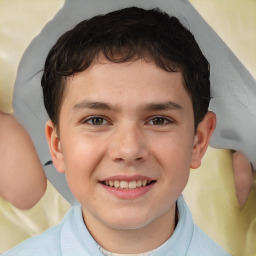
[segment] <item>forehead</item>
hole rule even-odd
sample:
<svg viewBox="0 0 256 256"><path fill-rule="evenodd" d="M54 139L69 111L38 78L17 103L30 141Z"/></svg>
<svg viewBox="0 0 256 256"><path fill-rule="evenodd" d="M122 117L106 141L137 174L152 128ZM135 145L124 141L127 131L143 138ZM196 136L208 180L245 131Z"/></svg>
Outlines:
<svg viewBox="0 0 256 256"><path fill-rule="evenodd" d="M153 62L149 62L141 59L133 62L115 63L103 59L92 64L89 68L82 72L76 74L68 79L63 97L63 104L71 107L85 100L101 102L109 102L113 105L116 105L122 107L130 107L141 104L148 104L152 102L160 102L177 101L177 105L186 104L190 105L191 101L186 89L185 91L183 76L181 72L167 72L156 66Z"/></svg>

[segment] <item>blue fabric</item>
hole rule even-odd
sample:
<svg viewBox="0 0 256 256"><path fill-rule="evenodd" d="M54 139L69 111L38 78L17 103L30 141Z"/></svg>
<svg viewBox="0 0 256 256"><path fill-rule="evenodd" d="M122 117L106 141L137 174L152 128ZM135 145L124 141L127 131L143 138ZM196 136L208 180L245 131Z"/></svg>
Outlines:
<svg viewBox="0 0 256 256"><path fill-rule="evenodd" d="M13 249L3 254L5 256L35 256L33 255L42 256L103 256L100 251L96 242L90 234L84 224L82 216L81 206L73 206L64 218L62 223L50 229L38 236L29 239L19 245ZM161 256L165 255L170 256L226 256L230 255L219 246L197 227L194 223L190 212L182 196L180 196L178 200L179 221L175 230L170 239L166 242L157 250L150 255L155 256Z"/></svg>

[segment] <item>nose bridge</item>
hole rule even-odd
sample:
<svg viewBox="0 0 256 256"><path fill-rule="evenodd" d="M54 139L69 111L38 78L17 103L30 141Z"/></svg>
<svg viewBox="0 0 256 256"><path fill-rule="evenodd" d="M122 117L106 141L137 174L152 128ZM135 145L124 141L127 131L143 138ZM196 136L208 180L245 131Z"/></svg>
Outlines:
<svg viewBox="0 0 256 256"><path fill-rule="evenodd" d="M109 150L110 156L113 161L120 161L128 163L139 162L143 161L147 158L148 154L148 149L145 137L143 133L142 129L132 122L120 125L115 131L115 133L112 139L111 145Z"/></svg>

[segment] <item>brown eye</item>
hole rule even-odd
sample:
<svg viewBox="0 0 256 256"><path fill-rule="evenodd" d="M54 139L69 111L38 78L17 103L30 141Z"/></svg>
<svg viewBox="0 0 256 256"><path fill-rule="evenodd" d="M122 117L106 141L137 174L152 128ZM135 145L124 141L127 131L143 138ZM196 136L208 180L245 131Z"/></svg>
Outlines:
<svg viewBox="0 0 256 256"><path fill-rule="evenodd" d="M93 125L102 125L104 123L104 119L103 118L95 117L97 118L93 118L91 121Z"/></svg>
<svg viewBox="0 0 256 256"><path fill-rule="evenodd" d="M154 125L163 125L165 123L165 119L160 117L157 117L152 120L152 121Z"/></svg>
<svg viewBox="0 0 256 256"><path fill-rule="evenodd" d="M164 117L155 117L151 119L148 123L148 124L153 125L158 125L158 126L170 124L171 122L170 120Z"/></svg>
<svg viewBox="0 0 256 256"><path fill-rule="evenodd" d="M104 125L108 124L108 123L104 118L100 117L96 117L98 116L94 117L90 117L89 119L85 120L85 123L87 123L91 125L97 126Z"/></svg>

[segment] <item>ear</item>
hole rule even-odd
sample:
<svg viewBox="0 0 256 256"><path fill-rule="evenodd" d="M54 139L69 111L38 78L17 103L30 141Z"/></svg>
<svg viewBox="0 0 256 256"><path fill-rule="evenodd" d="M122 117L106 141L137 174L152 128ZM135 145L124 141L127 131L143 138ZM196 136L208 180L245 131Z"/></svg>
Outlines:
<svg viewBox="0 0 256 256"><path fill-rule="evenodd" d="M208 147L210 140L212 134L215 128L216 124L216 115L212 112L208 112L204 118L199 124L194 138L194 142L192 154L192 158L190 167L193 169L200 167L201 163L201 161Z"/></svg>
<svg viewBox="0 0 256 256"><path fill-rule="evenodd" d="M48 144L48 145L54 165L56 168L60 173L64 173L65 172L62 148L61 145L60 139L57 133L56 128L52 122L52 121L48 120L45 126L45 134Z"/></svg>

